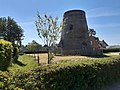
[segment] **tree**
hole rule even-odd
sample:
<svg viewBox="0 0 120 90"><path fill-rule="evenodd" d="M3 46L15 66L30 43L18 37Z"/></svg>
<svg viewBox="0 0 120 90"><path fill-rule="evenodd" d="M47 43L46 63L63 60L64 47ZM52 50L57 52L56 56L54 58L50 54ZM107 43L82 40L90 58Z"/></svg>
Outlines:
<svg viewBox="0 0 120 90"><path fill-rule="evenodd" d="M8 16L7 18L3 17L5 18L0 18L0 37L4 37L2 38L8 41L12 42L13 45L17 44L19 47L21 45L21 41L23 38L23 30L14 20L13 18L12 20L12 18Z"/></svg>
<svg viewBox="0 0 120 90"><path fill-rule="evenodd" d="M89 29L89 36L95 36L96 35L96 31L93 29Z"/></svg>
<svg viewBox="0 0 120 90"><path fill-rule="evenodd" d="M0 37L4 38L6 36L5 31L6 33L6 18L0 18Z"/></svg>
<svg viewBox="0 0 120 90"><path fill-rule="evenodd" d="M28 45L26 47L27 51L33 52L36 51L40 51L42 49L42 45L41 45L34 40L30 43L28 43Z"/></svg>
<svg viewBox="0 0 120 90"><path fill-rule="evenodd" d="M16 62L18 58L18 54L19 50L18 47L21 46L21 42L23 35L23 30L14 20L13 18L12 20L12 18L8 16L7 18L3 17L4 18L0 18L0 37L1 37L5 40L12 42L13 50L13 58L15 62Z"/></svg>
<svg viewBox="0 0 120 90"><path fill-rule="evenodd" d="M51 53L52 53L50 49L51 49L51 45L57 41L59 39L60 35L61 26L58 24L58 17L57 17L53 19L52 16L47 16L45 13L44 17L41 17L39 13L37 14L37 18L36 22L35 22L39 37L43 40L44 44L48 46L48 64L50 64L51 58Z"/></svg>

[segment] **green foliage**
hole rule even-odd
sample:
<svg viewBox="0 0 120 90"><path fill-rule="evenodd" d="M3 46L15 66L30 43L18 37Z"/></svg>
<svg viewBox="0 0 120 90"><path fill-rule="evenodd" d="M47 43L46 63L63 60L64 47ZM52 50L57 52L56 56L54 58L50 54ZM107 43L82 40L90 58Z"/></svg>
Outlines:
<svg viewBox="0 0 120 90"><path fill-rule="evenodd" d="M120 48L106 48L108 49L103 49L103 53L107 53L114 52L120 52Z"/></svg>
<svg viewBox="0 0 120 90"><path fill-rule="evenodd" d="M61 30L61 27L58 23L58 17L54 18L56 19L52 18L52 16L47 16L45 13L44 17L41 17L39 13L37 15L37 19L35 25L36 23L36 27L38 32L39 37L43 40L44 44L48 46L48 63L49 65L51 60L50 56L49 51L50 53L50 49L52 45L53 44L59 39Z"/></svg>
<svg viewBox="0 0 120 90"><path fill-rule="evenodd" d="M105 85L112 83L118 80L119 80L120 74L120 56L117 57L111 57L99 59L94 59L83 61L72 61L62 62L61 64L57 64L49 66L42 66L31 71L26 73L21 73L13 77L13 79L10 83L14 82L14 84L11 84L12 86L20 88L27 90L98 90Z"/></svg>
<svg viewBox="0 0 120 90"><path fill-rule="evenodd" d="M14 21L15 20L10 17L5 18L4 16L4 18L0 18L0 36L4 38L4 40L6 40L12 42L14 45L16 41L17 42L16 45L17 43L20 47L21 44L21 42L23 35L23 29Z"/></svg>
<svg viewBox="0 0 120 90"><path fill-rule="evenodd" d="M34 40L30 43L28 43L27 47L26 45L27 52L31 52L40 51L42 50L42 45L41 45Z"/></svg>
<svg viewBox="0 0 120 90"><path fill-rule="evenodd" d="M60 36L60 27L58 23L58 18L57 16L54 20L52 17L53 16L47 16L45 13L44 17L41 17L39 13L37 15L36 26L38 33L39 36L43 41L45 45L50 46L56 41L57 41Z"/></svg>
<svg viewBox="0 0 120 90"><path fill-rule="evenodd" d="M22 72L26 72L31 70L38 66L38 63L34 60L35 59L30 56L26 55L21 55L23 56L19 56L18 61L16 63L12 63L12 66L8 68L9 72L10 72L14 75L16 75L18 72L18 74Z"/></svg>
<svg viewBox="0 0 120 90"><path fill-rule="evenodd" d="M4 40L0 40L0 70L5 70L10 66L12 59L12 43Z"/></svg>
<svg viewBox="0 0 120 90"><path fill-rule="evenodd" d="M17 87L16 87L13 85L11 85L15 83L13 81L11 84L11 82L13 79L11 74L7 72L4 72L0 71L0 90L12 90L10 89L15 90L25 90Z"/></svg>
<svg viewBox="0 0 120 90"><path fill-rule="evenodd" d="M16 63L18 60L19 55L19 51L18 47L13 47L13 63Z"/></svg>
<svg viewBox="0 0 120 90"><path fill-rule="evenodd" d="M17 62L12 64L12 66L7 69L9 70L2 72L4 71L0 71L0 89L3 90L25 90L21 88L14 85L16 83L12 80L14 80L14 78L13 76L17 75L16 76L21 73L29 71L36 67L38 66L36 65L38 65L36 61L34 61L34 59L29 56L25 55L21 56L20 56ZM29 90L31 90L30 88Z"/></svg>
<svg viewBox="0 0 120 90"><path fill-rule="evenodd" d="M5 90L7 90L9 86L8 82L9 84L11 80L11 76L8 72L4 72L0 71L0 89Z"/></svg>

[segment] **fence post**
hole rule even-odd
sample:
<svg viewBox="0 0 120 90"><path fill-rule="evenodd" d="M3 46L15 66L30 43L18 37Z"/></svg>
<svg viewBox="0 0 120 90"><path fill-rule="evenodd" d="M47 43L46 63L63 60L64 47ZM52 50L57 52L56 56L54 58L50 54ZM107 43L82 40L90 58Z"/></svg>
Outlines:
<svg viewBox="0 0 120 90"><path fill-rule="evenodd" d="M37 56L38 64L39 66L39 55Z"/></svg>

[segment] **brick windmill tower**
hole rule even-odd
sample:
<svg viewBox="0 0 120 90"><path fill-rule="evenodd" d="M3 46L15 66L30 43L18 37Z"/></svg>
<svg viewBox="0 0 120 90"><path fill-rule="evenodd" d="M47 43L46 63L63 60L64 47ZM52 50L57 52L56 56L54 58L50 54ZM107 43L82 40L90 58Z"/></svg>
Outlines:
<svg viewBox="0 0 120 90"><path fill-rule="evenodd" d="M61 48L61 53L64 55L92 55L93 51L93 50L89 36L88 32L88 28L86 19L85 12L81 10L72 10L65 12L63 18L63 28L61 38L59 45Z"/></svg>

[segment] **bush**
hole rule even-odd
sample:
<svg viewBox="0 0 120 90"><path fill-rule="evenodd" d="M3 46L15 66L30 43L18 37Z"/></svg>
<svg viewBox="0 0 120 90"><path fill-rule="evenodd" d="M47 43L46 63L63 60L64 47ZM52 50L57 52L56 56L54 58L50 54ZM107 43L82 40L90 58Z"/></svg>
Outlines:
<svg viewBox="0 0 120 90"><path fill-rule="evenodd" d="M9 84L11 79L10 77L12 76L7 72L4 72L0 71L0 90L7 90L9 86L8 82Z"/></svg>
<svg viewBox="0 0 120 90"><path fill-rule="evenodd" d="M18 47L13 47L13 61L15 64L18 60L19 55L19 51Z"/></svg>
<svg viewBox="0 0 120 90"><path fill-rule="evenodd" d="M105 59L89 60L83 62L78 61L74 62L65 62L58 65L46 66L42 66L31 71L27 73L22 73L13 77L13 80L10 82L14 82L14 84L10 84L15 87L27 90L97 90L106 85L110 83L112 83L118 80L120 76L120 57L112 57L106 59L109 59L107 60Z"/></svg>
<svg viewBox="0 0 120 90"><path fill-rule="evenodd" d="M4 40L0 40L0 70L6 70L11 63L12 57L12 43Z"/></svg>
<svg viewBox="0 0 120 90"><path fill-rule="evenodd" d="M106 48L108 49L103 49L103 53L116 52L120 52L120 48Z"/></svg>

